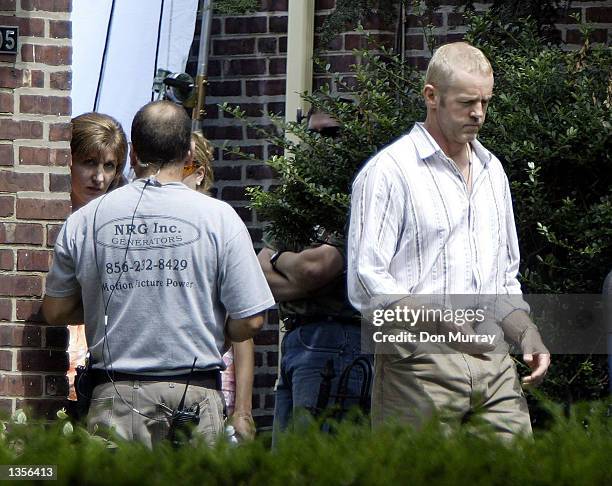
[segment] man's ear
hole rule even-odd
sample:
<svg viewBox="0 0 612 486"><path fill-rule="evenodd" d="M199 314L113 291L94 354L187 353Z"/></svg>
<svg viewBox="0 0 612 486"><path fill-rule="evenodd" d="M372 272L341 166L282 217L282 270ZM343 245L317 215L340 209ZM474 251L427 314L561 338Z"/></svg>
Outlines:
<svg viewBox="0 0 612 486"><path fill-rule="evenodd" d="M130 144L129 156L130 160L130 164L132 168L136 168L138 164L138 157L132 144Z"/></svg>
<svg viewBox="0 0 612 486"><path fill-rule="evenodd" d="M438 89L434 85L430 84L426 84L424 87L422 92L427 108L436 108L438 103L439 97Z"/></svg>

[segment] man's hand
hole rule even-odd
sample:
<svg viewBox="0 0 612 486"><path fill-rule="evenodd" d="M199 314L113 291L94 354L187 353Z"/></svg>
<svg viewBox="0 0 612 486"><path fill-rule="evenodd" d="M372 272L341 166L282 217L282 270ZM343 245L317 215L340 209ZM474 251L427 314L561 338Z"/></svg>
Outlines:
<svg viewBox="0 0 612 486"><path fill-rule="evenodd" d="M239 412L235 411L228 420L228 421L234 428L237 434L241 440L245 441L249 441L254 439L256 431L256 427L251 413L245 412Z"/></svg>
<svg viewBox="0 0 612 486"><path fill-rule="evenodd" d="M547 349L544 345L538 331L534 328L529 328L524 334L520 344L523 355L523 360L530 368L532 372L529 376L523 377L522 382L524 386L538 386L543 380L546 374L551 361L551 357Z"/></svg>
<svg viewBox="0 0 612 486"><path fill-rule="evenodd" d="M537 386L542 382L545 376L551 360L550 353L543 343L538 330L525 311L517 309L503 319L501 326L506 337L519 346L523 354L523 360L530 368L532 372L529 376L523 377L522 382L524 386Z"/></svg>

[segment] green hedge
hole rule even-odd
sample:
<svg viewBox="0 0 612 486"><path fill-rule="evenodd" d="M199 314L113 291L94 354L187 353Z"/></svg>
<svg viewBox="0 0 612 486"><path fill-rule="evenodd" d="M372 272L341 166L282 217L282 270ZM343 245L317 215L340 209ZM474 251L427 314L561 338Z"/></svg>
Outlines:
<svg viewBox="0 0 612 486"><path fill-rule="evenodd" d="M472 434L464 428L445 436L434 424L418 434L406 428L390 426L373 433L367 427L345 423L336 428L335 434L323 434L315 426L301 433L284 435L275 452L269 451L267 437L233 448L223 443L213 450L202 447L185 447L179 450L163 445L151 451L136 443L118 443L116 448L108 449L103 441L91 437L80 428L65 436L62 432L65 422L58 422L49 426L11 424L0 444L0 464L57 464L59 484L173 484L222 485L252 484L281 485L330 484L467 484L474 485L535 484L573 485L588 484L612 484L612 471L609 466L609 455L612 448L612 431L608 408L601 404L584 404L573 408L568 419L558 410L551 410L555 418L549 431L536 434L534 441L521 438L505 444L481 434Z"/></svg>

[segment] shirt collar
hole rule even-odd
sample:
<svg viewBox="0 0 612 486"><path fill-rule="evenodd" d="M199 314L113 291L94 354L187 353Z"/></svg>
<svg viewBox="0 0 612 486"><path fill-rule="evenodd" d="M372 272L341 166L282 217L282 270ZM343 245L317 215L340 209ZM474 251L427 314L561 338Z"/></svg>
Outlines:
<svg viewBox="0 0 612 486"><path fill-rule="evenodd" d="M420 159L424 160L437 153L443 154L443 151L435 140L427 130L422 122L416 122L409 135L414 143ZM492 154L476 139L470 143L473 150L484 166L486 167L492 158Z"/></svg>

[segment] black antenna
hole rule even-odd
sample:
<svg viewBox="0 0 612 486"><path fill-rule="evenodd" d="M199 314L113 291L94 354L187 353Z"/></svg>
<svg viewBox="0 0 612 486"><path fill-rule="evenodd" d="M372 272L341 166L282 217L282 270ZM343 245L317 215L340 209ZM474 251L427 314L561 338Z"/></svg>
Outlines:
<svg viewBox="0 0 612 486"><path fill-rule="evenodd" d="M194 371L195 365L198 357L194 357L194 359L191 370L188 376L184 392L178 407L178 410L182 410L184 407L185 400L188 387L189 386L191 377Z"/></svg>

